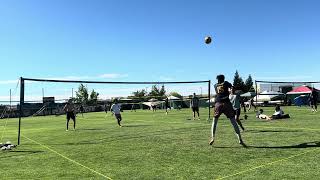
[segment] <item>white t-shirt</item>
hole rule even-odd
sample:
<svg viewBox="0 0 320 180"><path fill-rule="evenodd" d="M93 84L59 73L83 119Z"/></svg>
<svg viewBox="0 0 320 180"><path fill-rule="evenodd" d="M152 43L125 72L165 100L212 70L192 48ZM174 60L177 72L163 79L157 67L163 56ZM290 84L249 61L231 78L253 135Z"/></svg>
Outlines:
<svg viewBox="0 0 320 180"><path fill-rule="evenodd" d="M121 110L121 106L118 104L113 104L111 107L111 111L115 114L120 114Z"/></svg>
<svg viewBox="0 0 320 180"><path fill-rule="evenodd" d="M274 116L283 115L284 113L282 109L279 110L281 111L275 111L274 115L273 113Z"/></svg>

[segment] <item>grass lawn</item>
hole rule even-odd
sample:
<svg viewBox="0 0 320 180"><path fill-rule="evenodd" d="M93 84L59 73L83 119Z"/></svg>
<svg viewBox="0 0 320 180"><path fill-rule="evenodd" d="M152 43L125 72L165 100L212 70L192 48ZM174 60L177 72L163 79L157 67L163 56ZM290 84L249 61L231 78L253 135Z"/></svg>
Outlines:
<svg viewBox="0 0 320 180"><path fill-rule="evenodd" d="M241 147L238 143L231 124L224 116L220 119L217 130L216 141L212 147L208 145L210 135L211 121L207 122L207 109L201 109L202 120L190 120L191 113L188 108L181 111L171 111L167 116L162 110L155 113L149 111L123 112L123 127L119 129L113 116L107 115L103 112L95 113L87 113L82 117L78 115L76 131L65 131L65 116L30 117L22 119L22 130L21 145L12 151L0 151L0 179L154 179L306 179L316 179L320 177L320 112L312 113L308 108L284 107L284 111L290 114L292 118L288 120L266 121L255 119L255 112L248 112L249 119L242 121L247 130L242 134L248 148ZM17 119L9 119L2 141L10 140L15 143L17 138ZM0 136L3 132L5 120L1 119L0 124ZM266 114L272 114L273 108L264 108Z"/></svg>

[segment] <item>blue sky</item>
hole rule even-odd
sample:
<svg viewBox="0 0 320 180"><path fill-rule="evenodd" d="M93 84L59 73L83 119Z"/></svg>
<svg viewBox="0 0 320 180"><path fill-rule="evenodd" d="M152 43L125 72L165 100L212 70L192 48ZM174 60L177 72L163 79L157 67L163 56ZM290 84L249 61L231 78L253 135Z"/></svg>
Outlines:
<svg viewBox="0 0 320 180"><path fill-rule="evenodd" d="M164 81L215 80L216 75L222 73L231 81L236 70L245 78L250 74L256 79L265 80L298 81L320 81L320 70L320 25L319 21L320 13L320 2L316 0L222 0L133 0L0 0L0 58L1 62L0 79L0 97L4 98L8 93L8 89L15 89L18 77L74 79L113 81ZM209 45L204 44L205 35L212 35L213 43Z"/></svg>

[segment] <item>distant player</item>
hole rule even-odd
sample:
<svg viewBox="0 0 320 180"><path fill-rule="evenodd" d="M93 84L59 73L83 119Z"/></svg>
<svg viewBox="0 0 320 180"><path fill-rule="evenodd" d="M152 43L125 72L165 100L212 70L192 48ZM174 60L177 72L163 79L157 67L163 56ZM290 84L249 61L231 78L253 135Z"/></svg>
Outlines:
<svg viewBox="0 0 320 180"><path fill-rule="evenodd" d="M122 127L120 122L122 121L121 112L121 107L118 103L118 102L117 98L115 101L114 99L114 103L111 107L111 111L115 117L120 128L121 127Z"/></svg>
<svg viewBox="0 0 320 180"><path fill-rule="evenodd" d="M250 111L253 106L254 108L254 110L255 112L257 108L255 104L254 106L254 99L253 98L249 100L249 107L248 111Z"/></svg>
<svg viewBox="0 0 320 180"><path fill-rule="evenodd" d="M229 96L230 101L233 107L235 115L235 118L238 124L244 132L244 130L245 130L240 120L241 108L241 101L240 103L241 99L240 94L236 92L235 88L232 88L231 90L231 94Z"/></svg>
<svg viewBox="0 0 320 180"><path fill-rule="evenodd" d="M70 119L72 119L74 124L73 125L75 131L76 127L76 119L74 111L75 111L74 104L73 105L72 100L69 100L66 105L65 105L63 109L66 113L66 120L67 118L66 127L66 131L70 130L69 129L69 123Z"/></svg>
<svg viewBox="0 0 320 180"><path fill-rule="evenodd" d="M213 145L215 138L215 134L218 121L218 120L222 113L224 113L230 120L232 124L237 135L238 140L241 145L246 146L242 140L239 128L235 119L235 114L231 103L229 97L229 89L232 88L232 84L226 81L224 75L218 75L217 78L218 83L216 84L215 85L216 96L215 103L215 110L214 108L215 114L214 119L212 124L211 133L212 137L209 143L211 145Z"/></svg>
<svg viewBox="0 0 320 180"><path fill-rule="evenodd" d="M318 97L318 93L315 88L312 88L312 91L310 97L310 105L312 109L313 112L317 112L317 105Z"/></svg>
<svg viewBox="0 0 320 180"><path fill-rule="evenodd" d="M167 116L168 114L168 110L170 107L169 103L169 99L167 97L165 101L165 108Z"/></svg>
<svg viewBox="0 0 320 180"><path fill-rule="evenodd" d="M136 112L135 104L132 104L131 108L131 112L134 112L132 111Z"/></svg>
<svg viewBox="0 0 320 180"><path fill-rule="evenodd" d="M110 105L109 104L105 104L104 107L105 112L107 115L107 113L110 109Z"/></svg>
<svg viewBox="0 0 320 180"><path fill-rule="evenodd" d="M84 109L83 105L80 105L80 106L79 110L82 115L82 117L84 117L83 114L84 113Z"/></svg>
<svg viewBox="0 0 320 180"><path fill-rule="evenodd" d="M196 116L196 112L198 116L198 120L200 120L199 109L199 99L196 95L196 93L193 93L193 96L190 102L190 107L192 108L193 114L193 120L195 120Z"/></svg>
<svg viewBox="0 0 320 180"><path fill-rule="evenodd" d="M156 112L157 106L156 108L156 104L151 104L152 111L155 112Z"/></svg>

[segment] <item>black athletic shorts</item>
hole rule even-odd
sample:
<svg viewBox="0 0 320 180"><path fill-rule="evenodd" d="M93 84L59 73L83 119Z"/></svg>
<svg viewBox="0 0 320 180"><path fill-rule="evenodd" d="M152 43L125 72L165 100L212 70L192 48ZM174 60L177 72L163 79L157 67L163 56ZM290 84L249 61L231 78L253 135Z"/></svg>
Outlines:
<svg viewBox="0 0 320 180"><path fill-rule="evenodd" d="M69 119L75 120L75 114L72 112L67 112L66 117L67 115L67 120L71 120Z"/></svg>
<svg viewBox="0 0 320 180"><path fill-rule="evenodd" d="M199 112L199 107L192 107L192 111L195 112Z"/></svg>
<svg viewBox="0 0 320 180"><path fill-rule="evenodd" d="M215 105L214 112L215 116L213 117L218 118L221 116L221 114L225 114L228 118L234 118L235 116L235 112L231 103L229 102L231 101L226 101L228 102L216 102Z"/></svg>

